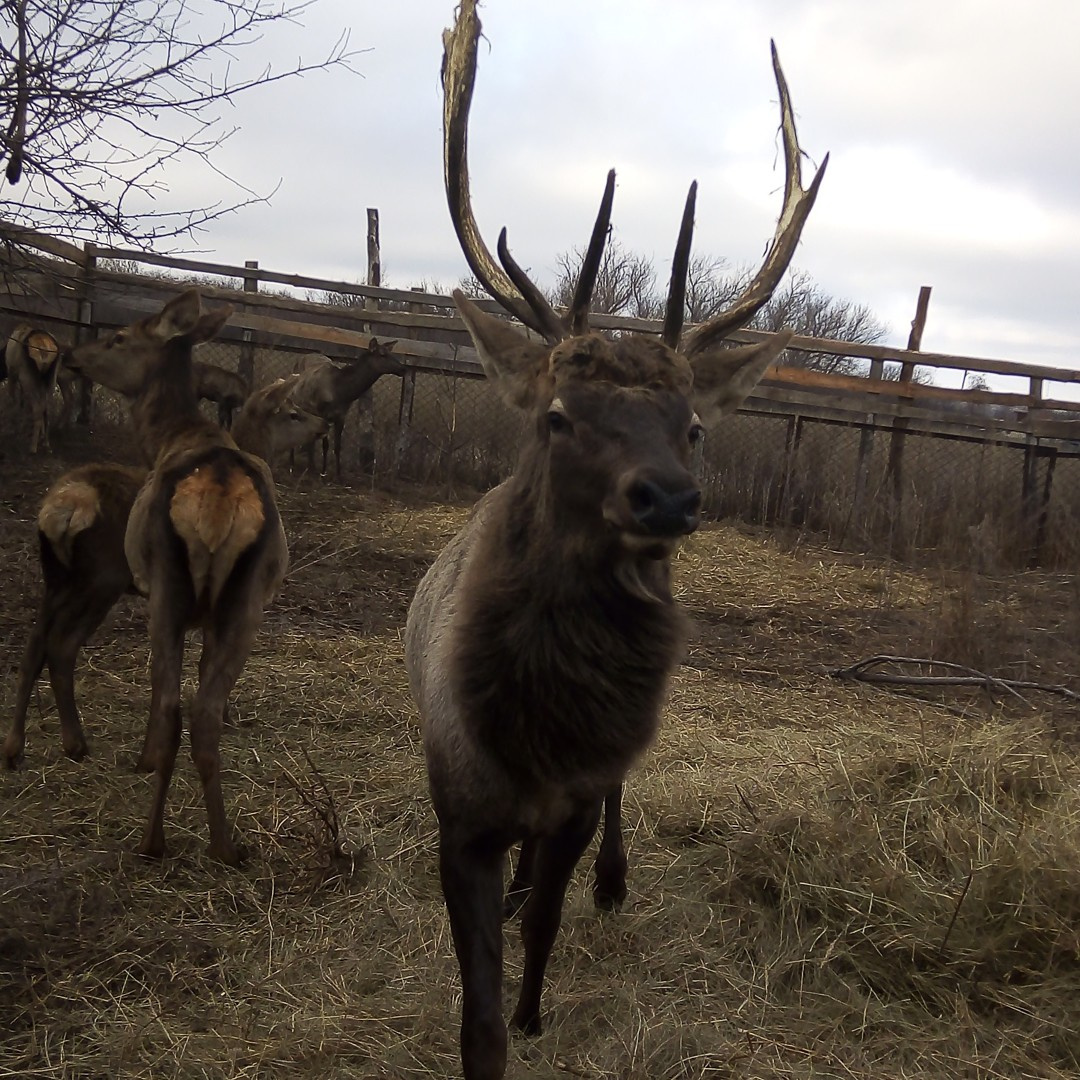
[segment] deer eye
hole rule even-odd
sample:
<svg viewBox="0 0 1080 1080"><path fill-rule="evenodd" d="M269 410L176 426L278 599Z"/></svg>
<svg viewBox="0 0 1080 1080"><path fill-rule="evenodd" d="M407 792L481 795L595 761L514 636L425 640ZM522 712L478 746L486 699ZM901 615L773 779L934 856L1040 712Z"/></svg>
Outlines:
<svg viewBox="0 0 1080 1080"><path fill-rule="evenodd" d="M113 345L119 345L124 343L127 339L127 334L126 330L119 330L114 334L113 341Z"/></svg>
<svg viewBox="0 0 1080 1080"><path fill-rule="evenodd" d="M691 446L695 445L701 440L705 433L703 426L698 422L694 422L689 429L687 437Z"/></svg>

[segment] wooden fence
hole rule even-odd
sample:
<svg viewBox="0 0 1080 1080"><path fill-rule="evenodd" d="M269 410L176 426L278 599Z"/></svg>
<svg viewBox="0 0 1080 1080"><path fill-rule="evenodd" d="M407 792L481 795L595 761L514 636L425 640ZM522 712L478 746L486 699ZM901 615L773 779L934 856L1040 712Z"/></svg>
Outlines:
<svg viewBox="0 0 1080 1080"><path fill-rule="evenodd" d="M8 241L7 285L0 309L10 316L33 315L67 327L72 341L155 310L188 278L195 275L208 298L234 304L236 311L221 339L238 349L237 370L251 379L256 350L317 351L346 360L375 336L397 338L396 352L407 366L397 405L398 447L408 444L418 377L433 375L470 380L484 377L473 347L449 297L413 290L390 289L379 286L378 214L369 210L367 284L362 285L264 269L254 260L235 266L88 244L82 247L36 233L0 226L0 241ZM787 355L825 354L862 362L863 374L828 374L789 363L770 369L742 411L785 424L777 506L788 502L783 489L809 424L843 425L861 432L850 485L851 516L860 521L872 489L870 480L876 446L884 438L888 445L883 474L872 497L888 499L888 519L900 517L908 489L907 446L915 436L1011 448L1018 459L1017 514L1029 533L1025 543L1034 558L1042 547L1058 460L1080 457L1080 403L1047 396L1046 384L1080 384L1080 372L992 359L921 352L919 346L930 294L922 289L907 349L796 336ZM1013 378L1022 390L948 389L915 377L916 368L929 373L942 369ZM658 332L658 323L615 316L594 316L592 323L602 329ZM284 293L282 288L332 296L337 303L320 302ZM768 335L750 330L732 335L738 341L760 340ZM131 273L131 265L149 270ZM23 255L30 248L42 256Z"/></svg>

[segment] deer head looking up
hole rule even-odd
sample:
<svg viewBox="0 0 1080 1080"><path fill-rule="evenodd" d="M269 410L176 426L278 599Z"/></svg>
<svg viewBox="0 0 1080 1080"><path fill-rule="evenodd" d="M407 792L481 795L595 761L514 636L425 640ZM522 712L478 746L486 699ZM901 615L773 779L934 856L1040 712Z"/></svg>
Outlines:
<svg viewBox="0 0 1080 1080"><path fill-rule="evenodd" d="M533 334L526 334L455 291L454 298L487 374L505 400L531 417L515 474L481 500L470 519L426 573L409 610L405 650L412 692L421 711L430 789L439 824L439 870L462 979L461 1056L466 1080L497 1080L505 1071L507 1039L501 1012L503 865L511 844L524 841L515 884L528 893L521 920L526 964L512 1024L526 1033L539 1032L541 987L570 874L594 833L606 799L609 815L596 865L595 899L605 906L624 898L626 862L617 822L621 781L655 735L668 680L682 649L681 619L670 590L670 556L678 540L698 525L700 492L690 470L691 447L714 417L737 407L793 335L784 332L755 345L730 348L722 343L767 301L791 258L821 182L825 162L806 190L801 185L800 153L786 84L774 48L773 64L780 95L786 176L783 212L763 266L727 311L683 334L683 314L696 191L692 184L683 213L662 335L631 334L612 340L588 329L590 300L610 222L615 174L610 174L569 310L557 313L511 255L503 229L494 260L477 227L468 195L467 128L480 28L474 0L462 0L454 28L444 33L444 172L451 216L469 267L491 296Z"/></svg>

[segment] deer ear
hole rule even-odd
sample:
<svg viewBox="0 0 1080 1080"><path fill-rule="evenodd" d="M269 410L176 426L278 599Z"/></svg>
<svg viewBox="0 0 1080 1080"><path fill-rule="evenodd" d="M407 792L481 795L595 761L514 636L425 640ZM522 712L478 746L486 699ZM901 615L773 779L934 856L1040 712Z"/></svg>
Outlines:
<svg viewBox="0 0 1080 1080"><path fill-rule="evenodd" d="M198 324L202 313L201 298L197 289L189 289L165 304L161 311L150 319L147 325L151 334L159 340L164 342L191 334Z"/></svg>
<svg viewBox="0 0 1080 1080"><path fill-rule="evenodd" d="M192 340L196 343L209 341L217 335L233 313L234 309L232 305L226 305L201 315L191 333Z"/></svg>
<svg viewBox="0 0 1080 1080"><path fill-rule="evenodd" d="M266 404L274 409L280 408L287 399L290 392L298 377L294 375L288 378L282 378L267 386L263 392L263 399Z"/></svg>
<svg viewBox="0 0 1080 1080"><path fill-rule="evenodd" d="M706 428L722 415L736 410L751 393L767 369L787 346L794 335L792 331L781 331L763 342L744 346L726 348L718 345L690 357L689 361L694 374L692 403Z"/></svg>
<svg viewBox="0 0 1080 1080"><path fill-rule="evenodd" d="M503 320L483 311L459 290L454 290L453 298L474 342L485 372L506 402L518 408L529 408L536 400L540 384L546 372L550 349L547 345L532 340Z"/></svg>

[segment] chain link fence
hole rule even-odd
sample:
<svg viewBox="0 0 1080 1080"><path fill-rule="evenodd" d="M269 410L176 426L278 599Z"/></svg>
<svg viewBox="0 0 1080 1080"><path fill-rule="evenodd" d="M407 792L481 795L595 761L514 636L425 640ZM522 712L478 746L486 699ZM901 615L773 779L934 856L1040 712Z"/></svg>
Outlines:
<svg viewBox="0 0 1080 1080"><path fill-rule="evenodd" d="M902 457L897 461L896 436L888 429L751 410L732 414L706 436L700 467L708 516L805 531L848 551L965 567L990 572L1038 564L1048 568L1074 569L1080 561L1080 450L1063 444L1052 450L907 431L902 437ZM419 483L441 498L469 498L501 481L512 471L524 433L524 416L505 405L485 379L411 367L404 377L384 376L349 414L342 445L342 476L345 483ZM197 357L235 373L248 356L254 389L293 372L302 356L319 348L216 340L199 347ZM96 388L92 423L94 434L127 428L127 406L118 395ZM27 446L29 426L6 393L0 411L10 447ZM75 341L76 323L62 319L34 319L65 345ZM20 319L8 314L0 323L5 337ZM203 403L209 417L217 415L213 403ZM307 454L298 453L297 467L307 464ZM321 467L321 451L313 455L315 469Z"/></svg>

